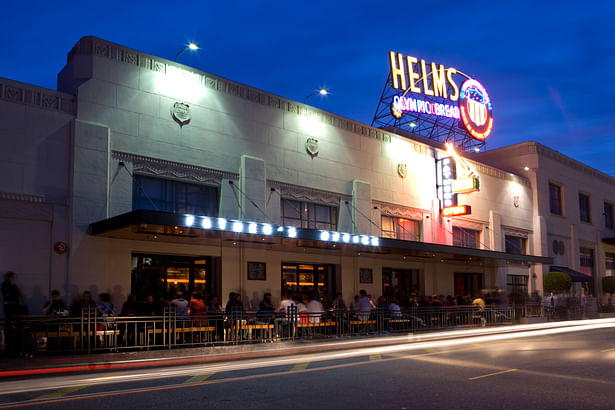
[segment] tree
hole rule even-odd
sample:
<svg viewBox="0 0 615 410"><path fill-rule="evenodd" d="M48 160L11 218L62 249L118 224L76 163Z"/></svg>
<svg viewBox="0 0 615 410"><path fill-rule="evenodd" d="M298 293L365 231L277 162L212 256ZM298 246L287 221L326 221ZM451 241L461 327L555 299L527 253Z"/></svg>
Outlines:
<svg viewBox="0 0 615 410"><path fill-rule="evenodd" d="M565 292L569 291L572 285L572 281L569 275L563 272L550 272L545 274L543 279L544 293L556 292L555 293L561 292Z"/></svg>
<svg viewBox="0 0 615 410"><path fill-rule="evenodd" d="M607 277L603 277L602 280L602 284L603 292L611 294L615 294L615 277L613 276L609 276Z"/></svg>

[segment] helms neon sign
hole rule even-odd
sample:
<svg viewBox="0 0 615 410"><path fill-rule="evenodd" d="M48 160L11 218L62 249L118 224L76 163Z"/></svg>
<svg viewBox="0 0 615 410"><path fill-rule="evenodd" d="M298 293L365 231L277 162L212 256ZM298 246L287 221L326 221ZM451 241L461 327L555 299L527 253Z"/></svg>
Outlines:
<svg viewBox="0 0 615 410"><path fill-rule="evenodd" d="M453 67L445 68L444 65L432 62L428 65L424 59L419 60L415 57L407 56L391 51L389 55L392 88L403 90L403 95L394 96L391 106L391 113L396 118L401 118L404 112L410 112L459 119L471 136L480 140L485 140L491 132L493 126L492 107L489 97L485 89L480 83ZM407 97L407 93L420 94L447 99L458 104L453 105ZM453 77L457 74L467 78L459 88Z"/></svg>

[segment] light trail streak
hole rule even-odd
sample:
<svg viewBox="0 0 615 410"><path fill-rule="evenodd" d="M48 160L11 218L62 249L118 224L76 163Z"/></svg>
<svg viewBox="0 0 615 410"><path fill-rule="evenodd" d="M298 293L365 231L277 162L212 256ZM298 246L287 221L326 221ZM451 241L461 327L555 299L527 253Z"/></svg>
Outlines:
<svg viewBox="0 0 615 410"><path fill-rule="evenodd" d="M305 354L275 359L269 358L262 360L249 360L241 362L234 362L218 363L214 365L194 365L181 367L171 370L156 369L134 373L129 373L95 377L68 376L57 381L43 379L31 380L28 386L24 385L23 381L13 381L0 384L0 394L66 388L77 385L124 382L185 376L196 376L210 373L227 372L252 369L267 368L278 366L293 365L307 362ZM309 362L319 362L365 356L388 354L419 350L426 350L463 345L558 334L615 327L615 319L609 320L597 320L577 321L573 324L548 324L547 328L537 329L538 326L532 325L516 327L526 329L536 329L519 332L499 334L493 334L497 329L485 332L478 336L468 334L464 337L453 339L398 344L390 346L381 346L365 348L358 348L335 352L325 352L318 354L310 353ZM399 342L400 338L388 338ZM455 332L443 332L440 334L450 334Z"/></svg>

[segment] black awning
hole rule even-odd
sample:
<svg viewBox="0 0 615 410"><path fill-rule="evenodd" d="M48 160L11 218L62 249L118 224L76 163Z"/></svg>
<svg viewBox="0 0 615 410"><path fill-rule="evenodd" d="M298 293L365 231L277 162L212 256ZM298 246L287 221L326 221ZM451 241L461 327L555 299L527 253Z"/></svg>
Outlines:
<svg viewBox="0 0 615 410"><path fill-rule="evenodd" d="M602 241L604 243L612 245L615 245L615 237L611 237L609 238L603 238Z"/></svg>
<svg viewBox="0 0 615 410"><path fill-rule="evenodd" d="M357 234L333 233L315 229L293 228L293 236L288 235L290 227L270 224L254 223L258 225L252 233L245 229L251 223L244 221L240 232L229 231L235 220L225 222L226 229L216 227L216 217L196 217L180 214L146 210L136 210L131 212L93 223L89 226L90 234L114 238L147 240L148 236L168 240L197 241L205 236L212 240L247 243L259 243L270 245L274 242L282 246L289 244L296 247L328 249L334 251L350 250L378 254L394 253L423 260L430 259L454 262L466 262L479 260L508 261L513 263L552 264L552 258L532 255L514 254L481 249L467 248L431 243L401 240ZM263 225L268 225L269 230L266 236L261 232ZM348 235L353 239L342 241L342 237ZM209 222L206 229L203 224L206 219ZM190 217L190 223L186 222Z"/></svg>
<svg viewBox="0 0 615 410"><path fill-rule="evenodd" d="M593 281L593 277L589 276L577 271L571 269L567 267L557 266L550 266L550 272L561 272L565 273L570 276L573 282L589 282Z"/></svg>

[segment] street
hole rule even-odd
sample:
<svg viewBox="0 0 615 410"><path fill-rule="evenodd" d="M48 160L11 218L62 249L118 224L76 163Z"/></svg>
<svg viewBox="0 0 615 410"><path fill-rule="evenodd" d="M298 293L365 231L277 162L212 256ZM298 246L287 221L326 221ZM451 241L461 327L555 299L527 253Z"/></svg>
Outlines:
<svg viewBox="0 0 615 410"><path fill-rule="evenodd" d="M612 367L615 360L615 328L586 326L511 334L469 337L458 339L331 352L263 359L139 370L8 380L0 383L0 408L91 409L133 408L137 409L172 408L260 409L273 408L365 408L400 409L423 408L536 408L615 408L615 372Z"/></svg>

